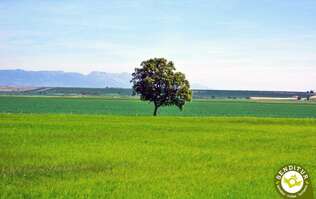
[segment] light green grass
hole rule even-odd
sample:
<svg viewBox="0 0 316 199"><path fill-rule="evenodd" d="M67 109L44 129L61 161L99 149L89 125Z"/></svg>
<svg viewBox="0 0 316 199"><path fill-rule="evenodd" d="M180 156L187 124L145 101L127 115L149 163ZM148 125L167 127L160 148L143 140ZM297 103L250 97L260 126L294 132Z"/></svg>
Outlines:
<svg viewBox="0 0 316 199"><path fill-rule="evenodd" d="M225 117L147 117L113 116L30 114L0 114L0 193L2 198L116 198L177 198L181 199L192 198L280 198L274 187L273 179L277 170L286 163L297 163L302 165L309 171L312 181L316 182L316 147L316 119L285 119L269 118Z"/></svg>
<svg viewBox="0 0 316 199"><path fill-rule="evenodd" d="M94 97L89 98L87 97L82 98L74 97L26 97L4 96L0 96L0 113L63 113L86 114L128 115L134 116L137 115L152 115L153 111L153 105L136 99L117 99ZM164 107L159 110L161 116L171 115L174 116L248 116L271 117L293 117L316 118L316 103L308 102L257 102L246 100L194 100L191 102L186 104L182 112L175 107Z"/></svg>

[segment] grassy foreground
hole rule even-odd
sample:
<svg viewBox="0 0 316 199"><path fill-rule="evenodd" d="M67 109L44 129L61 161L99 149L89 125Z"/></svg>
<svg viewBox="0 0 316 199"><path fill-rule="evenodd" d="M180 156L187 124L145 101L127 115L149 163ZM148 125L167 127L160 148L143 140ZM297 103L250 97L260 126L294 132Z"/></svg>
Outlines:
<svg viewBox="0 0 316 199"><path fill-rule="evenodd" d="M0 193L2 198L159 198L177 198L181 199L190 198L259 198L279 198L273 183L273 178L278 169L285 164L292 163L298 163L308 169L313 181L316 182L316 161L315 154L316 132L316 119L294 119L226 117L160 117L156 118L150 117L71 115L62 115L0 114ZM314 182L314 192L316 186Z"/></svg>
<svg viewBox="0 0 316 199"><path fill-rule="evenodd" d="M93 98L81 97L26 97L4 96L0 96L0 113L63 113L86 114L128 115L152 115L153 111L153 105L136 99L109 98L91 97ZM160 108L160 115L185 116L248 116L271 117L293 117L316 118L316 103L310 102L258 102L247 100L194 100L191 102L186 104L182 112L175 107Z"/></svg>

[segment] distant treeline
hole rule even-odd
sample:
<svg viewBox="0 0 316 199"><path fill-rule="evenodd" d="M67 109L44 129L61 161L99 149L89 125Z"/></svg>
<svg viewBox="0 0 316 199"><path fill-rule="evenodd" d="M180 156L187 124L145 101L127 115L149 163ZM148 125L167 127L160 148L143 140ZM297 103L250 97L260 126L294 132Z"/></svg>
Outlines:
<svg viewBox="0 0 316 199"><path fill-rule="evenodd" d="M131 89L117 88L81 88L59 87L52 87L54 88L46 87L42 87L34 89L25 91L0 92L0 94L13 95L32 95L55 96L105 96L130 97L133 93ZM233 99L238 98L261 97L291 97L295 96L306 97L308 93L302 92L298 92L276 91L253 91L231 90L193 90L193 98L198 99L208 99L225 98L229 98Z"/></svg>

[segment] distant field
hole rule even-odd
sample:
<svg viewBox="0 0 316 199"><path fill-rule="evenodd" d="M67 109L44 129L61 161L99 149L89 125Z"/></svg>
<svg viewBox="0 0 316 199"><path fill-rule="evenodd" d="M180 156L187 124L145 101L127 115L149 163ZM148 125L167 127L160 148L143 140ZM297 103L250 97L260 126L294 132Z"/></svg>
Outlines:
<svg viewBox="0 0 316 199"><path fill-rule="evenodd" d="M61 87L43 87L30 89L20 88L14 88L12 87L10 92L0 89L0 95L19 95L52 96L108 96L125 97L133 95L132 89L124 88L83 88ZM234 90L205 90L193 89L193 99L212 99L217 98L221 99L226 98L234 99L237 98L262 97L272 97L287 98L291 97L296 96L306 97L306 92L299 92L277 91L256 91Z"/></svg>
<svg viewBox="0 0 316 199"><path fill-rule="evenodd" d="M149 103L134 99L94 97L30 97L0 96L0 112L5 113L63 113L86 114L128 115L151 115L153 111L153 106ZM177 108L173 107L162 108L160 111L160 115L165 116L169 115L180 116L249 116L272 117L307 117L316 118L316 103L310 102L286 102L268 101L258 102L247 100L194 100L191 102L186 104L182 113Z"/></svg>
<svg viewBox="0 0 316 199"><path fill-rule="evenodd" d="M202 199L207 198L279 198L279 194L275 190L273 178L277 170L285 164L294 162L302 165L309 170L313 180L316 175L315 144L316 140L316 119L241 118L235 117L226 118L222 117L203 118L191 117L153 117L62 115L0 114L0 194L2 198L134 198L177 198L181 199L190 198Z"/></svg>

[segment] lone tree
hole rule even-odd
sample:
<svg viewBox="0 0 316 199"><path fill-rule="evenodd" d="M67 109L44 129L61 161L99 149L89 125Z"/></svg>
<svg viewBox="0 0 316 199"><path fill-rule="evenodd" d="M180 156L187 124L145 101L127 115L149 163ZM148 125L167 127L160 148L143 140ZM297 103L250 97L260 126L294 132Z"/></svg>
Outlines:
<svg viewBox="0 0 316 199"><path fill-rule="evenodd" d="M134 94L139 94L141 100L153 102L155 107L153 115L156 116L158 108L162 106L167 106L176 105L181 111L186 101L191 101L192 97L192 92L188 81L183 73L174 71L176 70L173 62L167 60L163 58L153 58L155 59L150 59L141 63L141 68L135 68L135 72L132 74L132 78L133 88Z"/></svg>

